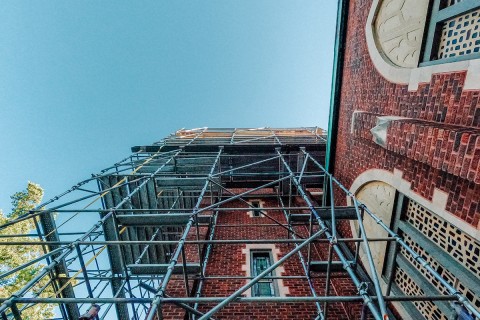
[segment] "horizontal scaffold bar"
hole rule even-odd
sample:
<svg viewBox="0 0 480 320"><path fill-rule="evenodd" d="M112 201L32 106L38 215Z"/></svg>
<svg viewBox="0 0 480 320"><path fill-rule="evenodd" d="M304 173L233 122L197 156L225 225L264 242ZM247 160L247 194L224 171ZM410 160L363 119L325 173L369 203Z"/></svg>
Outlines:
<svg viewBox="0 0 480 320"><path fill-rule="evenodd" d="M271 211L277 211L308 210L312 209L320 211L326 208L326 210L330 210L330 207L326 207L314 206L310 207L306 206L301 206L291 207L285 206L287 207L262 207L262 210ZM117 212L185 212L185 209L166 208L144 209L121 209L119 208L114 210ZM109 212L112 210L110 209L60 209L58 210L52 210L52 212L58 213L81 212L100 213L105 212ZM220 211L249 211L252 209L249 207L242 207L224 208L218 207L211 210ZM243 195L242 198L253 197L264 197L269 196L264 194L260 195L254 194L248 195ZM51 212L51 210L32 210L32 212ZM273 195L271 196L277 197L277 195ZM199 196L195 196L196 199ZM343 208L342 206L337 208Z"/></svg>
<svg viewBox="0 0 480 320"><path fill-rule="evenodd" d="M154 245L159 244L171 244L173 245L179 242L175 240L139 240L135 241L131 240L132 241L79 241L75 242L63 241L36 241L24 242L26 241L8 242L2 243L2 245L43 245L47 244L52 245L69 245L73 244L84 245L129 245L150 244ZM304 242L304 239L231 239L229 240L187 240L183 242L186 244L257 244L293 243L300 243ZM363 238L337 238L337 242L362 242ZM398 239L387 237L382 238L368 238L368 241L395 241ZM329 239L316 239L311 242L314 243L328 243Z"/></svg>
<svg viewBox="0 0 480 320"><path fill-rule="evenodd" d="M363 301L362 296L316 296L318 297L307 296L297 297L237 297L234 302L250 303L259 302L287 303L310 302L359 302ZM15 298L12 300L16 303L78 303L103 303L107 304L112 303L150 303L153 299L145 298ZM453 295L430 295L428 296L382 296L385 301L453 301L459 299ZM163 303L183 302L186 303L204 303L219 302L224 300L228 297L190 297L186 298L182 297L170 297L161 299ZM371 300L377 300L377 296L371 296ZM0 298L0 302L6 301L6 298Z"/></svg>

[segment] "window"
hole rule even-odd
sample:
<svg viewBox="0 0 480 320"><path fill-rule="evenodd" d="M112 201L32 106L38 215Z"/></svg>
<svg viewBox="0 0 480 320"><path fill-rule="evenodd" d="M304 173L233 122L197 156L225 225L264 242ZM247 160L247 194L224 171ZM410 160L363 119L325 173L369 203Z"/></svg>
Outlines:
<svg viewBox="0 0 480 320"><path fill-rule="evenodd" d="M244 256L243 262L241 269L248 278L244 282L248 283L250 279L258 275L269 267L277 262L281 253L279 248L278 248L273 244L245 244L242 253ZM280 276L285 274L285 270L283 266L280 265L267 275L267 278L262 279L261 281L248 289L245 293L245 297L266 296L276 296L285 297L290 294L289 287L284 284L283 280Z"/></svg>
<svg viewBox="0 0 480 320"><path fill-rule="evenodd" d="M247 213L252 217L264 217L263 213L265 212L260 209L263 208L263 201L259 200L250 200L249 203L250 207L252 210Z"/></svg>
<svg viewBox="0 0 480 320"><path fill-rule="evenodd" d="M253 216L256 217L260 217L261 215L261 210L258 208L261 208L260 202L258 201L252 201L251 204L252 205L254 209L253 210Z"/></svg>
<svg viewBox="0 0 480 320"><path fill-rule="evenodd" d="M420 254L430 265L435 270L473 304L480 311L480 242L461 230L420 205L416 202L401 195L398 204L400 217L395 220L394 229L403 237L405 242L416 252ZM391 247L388 264L384 270L386 282L392 274L393 284L392 289L395 294L402 294L417 295L446 293L441 283L422 267L404 248L400 247L396 255ZM452 308L447 302L415 301L409 306L405 304L405 309L413 316L418 311L424 318L438 320L447 320L452 313Z"/></svg>
<svg viewBox="0 0 480 320"><path fill-rule="evenodd" d="M371 59L378 72L390 82L401 84L408 84L408 91L417 91L420 83L430 82L433 74L467 71L463 89L474 90L479 89L480 83L477 78L480 53L480 29L480 1L476 0L407 0L372 0L372 4L367 21L366 34L366 42Z"/></svg>
<svg viewBox="0 0 480 320"><path fill-rule="evenodd" d="M423 55L423 61L419 66L424 66L432 64L451 62L462 60L480 58L480 2L477 0L434 0L431 6L430 18L425 37Z"/></svg>
<svg viewBox="0 0 480 320"><path fill-rule="evenodd" d="M255 277L262 273L265 270L272 265L272 254L270 250L266 251L251 251L251 276ZM274 279L262 279L252 287L252 297L267 296L275 296L276 289ZM266 277L272 277L275 273L271 272Z"/></svg>

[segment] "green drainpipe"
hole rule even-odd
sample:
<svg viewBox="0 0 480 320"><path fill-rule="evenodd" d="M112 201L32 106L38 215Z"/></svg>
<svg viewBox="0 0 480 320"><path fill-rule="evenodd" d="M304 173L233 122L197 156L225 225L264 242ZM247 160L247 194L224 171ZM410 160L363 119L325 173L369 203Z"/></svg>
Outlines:
<svg viewBox="0 0 480 320"><path fill-rule="evenodd" d="M331 90L330 105L328 131L327 149L326 158L326 168L329 173L334 173L334 168L336 145L338 123L340 104L340 97L342 81L345 43L347 22L348 14L348 0L338 0L337 19L334 50L334 55Z"/></svg>

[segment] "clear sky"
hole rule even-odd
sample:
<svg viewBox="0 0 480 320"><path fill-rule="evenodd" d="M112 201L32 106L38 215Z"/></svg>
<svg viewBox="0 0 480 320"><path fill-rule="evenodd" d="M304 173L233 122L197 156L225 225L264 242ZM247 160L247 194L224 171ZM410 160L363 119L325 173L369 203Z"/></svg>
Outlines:
<svg viewBox="0 0 480 320"><path fill-rule="evenodd" d="M10 209L10 194L25 188L28 180L38 183L46 190L44 201L130 154L130 146L151 143L182 127L280 127L313 126L327 127L337 0L308 0L130 1L3 1L0 7L0 207L7 213Z"/></svg>

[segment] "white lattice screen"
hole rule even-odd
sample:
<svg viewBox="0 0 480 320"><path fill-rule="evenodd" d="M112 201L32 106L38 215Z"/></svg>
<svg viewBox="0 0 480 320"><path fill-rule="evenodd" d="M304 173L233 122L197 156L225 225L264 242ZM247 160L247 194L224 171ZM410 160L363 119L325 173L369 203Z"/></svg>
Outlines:
<svg viewBox="0 0 480 320"><path fill-rule="evenodd" d="M408 222L457 261L478 277L480 278L480 243L450 223L444 220L433 213L427 210L414 201L410 200L409 201L405 219Z"/></svg>
<svg viewBox="0 0 480 320"><path fill-rule="evenodd" d="M439 59L475 53L480 52L480 9L479 9L451 19L444 22L442 29L438 53L438 57Z"/></svg>
<svg viewBox="0 0 480 320"><path fill-rule="evenodd" d="M414 227L430 240L470 271L478 277L480 277L480 263L479 258L480 248L480 244L471 237L450 223L444 220L412 200L408 200L407 208L405 213L404 220ZM420 246L409 234L403 233L403 237L405 241L413 250L419 254L446 280L452 285L474 305L480 311L480 297L476 296L471 290L457 279L454 274L441 265ZM395 277L395 281L399 288L406 294L414 294L423 293L422 289L406 274L404 270L397 268ZM400 253L435 287L443 294L448 294L441 284L417 262L407 253L405 249L401 248ZM433 306L425 307L424 303L414 303L422 314L428 319L440 319L437 313L441 314L441 311L432 303ZM431 314L428 312L432 312L436 315Z"/></svg>
<svg viewBox="0 0 480 320"><path fill-rule="evenodd" d="M465 286L449 271L440 264L434 259L408 235L404 233L403 236L405 241L413 250L419 254L447 281L452 285L464 296L480 311L480 297L478 297L469 289ZM412 256L408 254L404 248L401 248L401 253L417 270L421 272L423 276L443 294L448 294L447 290L441 285L439 281L423 268L422 268L418 262L414 260Z"/></svg>
<svg viewBox="0 0 480 320"><path fill-rule="evenodd" d="M473 303L477 310L480 310L480 297L476 295L471 290L460 283L459 282L456 286L457 290L465 297L471 302Z"/></svg>
<svg viewBox="0 0 480 320"><path fill-rule="evenodd" d="M400 289L407 295L424 295L425 293L405 271L401 268L397 268L395 274L395 282ZM414 301L413 303L417 308L422 315L427 319L440 320L449 320L439 309L433 302L427 301Z"/></svg>
<svg viewBox="0 0 480 320"><path fill-rule="evenodd" d="M404 240L413 250L421 255L440 275L452 285L456 285L455 284L457 280L451 272L444 268L434 259L420 246L409 236L407 234L403 233ZM423 268L421 266L418 262L414 260L413 256L407 253L405 249L402 246L401 251L402 255L414 266L415 266L417 270L421 272L424 277L432 284L443 294L448 294L448 292L440 282L430 273Z"/></svg>

